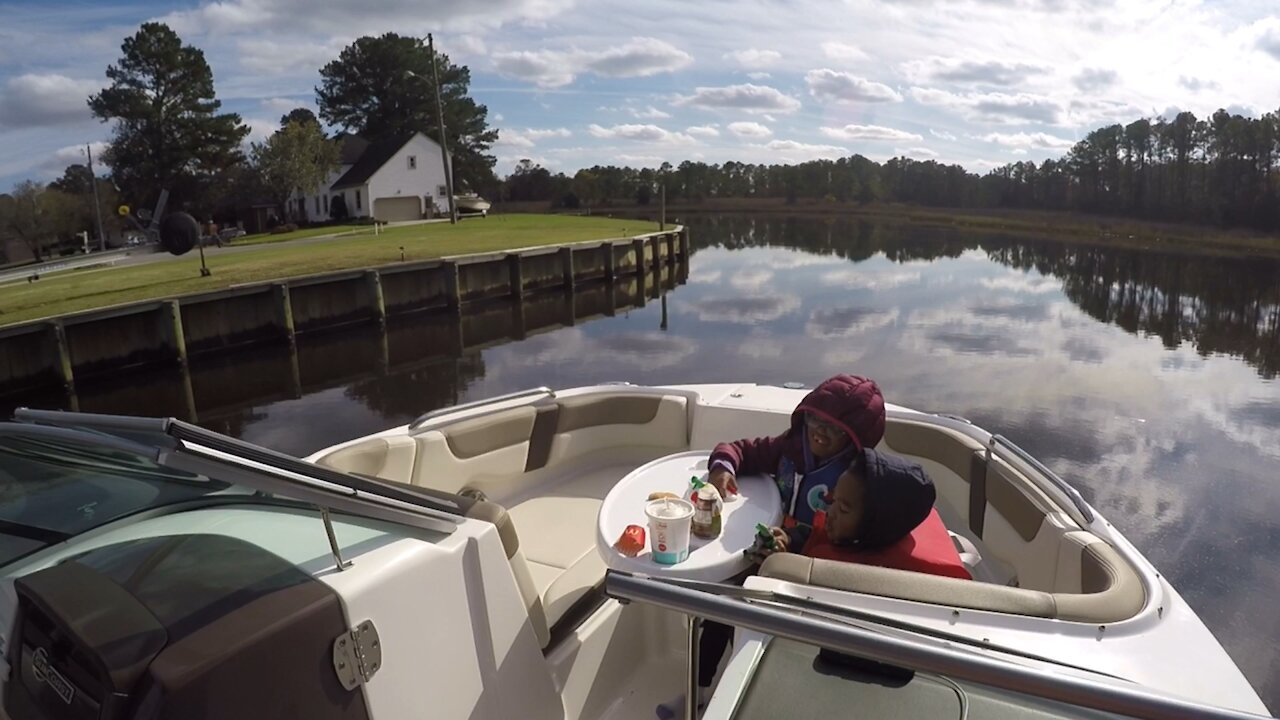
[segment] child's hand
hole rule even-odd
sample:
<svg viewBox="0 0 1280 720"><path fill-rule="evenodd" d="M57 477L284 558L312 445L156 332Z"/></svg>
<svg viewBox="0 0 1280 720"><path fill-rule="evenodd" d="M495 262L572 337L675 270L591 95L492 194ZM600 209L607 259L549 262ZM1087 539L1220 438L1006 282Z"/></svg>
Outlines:
<svg viewBox="0 0 1280 720"><path fill-rule="evenodd" d="M773 547L762 551L762 556L766 557L775 553L783 553L788 552L789 537L785 531L779 527L774 527L769 529L773 539Z"/></svg>
<svg viewBox="0 0 1280 720"><path fill-rule="evenodd" d="M734 473L722 467L714 468L709 474L707 481L718 490L722 498L726 499L733 495L738 495L738 489Z"/></svg>

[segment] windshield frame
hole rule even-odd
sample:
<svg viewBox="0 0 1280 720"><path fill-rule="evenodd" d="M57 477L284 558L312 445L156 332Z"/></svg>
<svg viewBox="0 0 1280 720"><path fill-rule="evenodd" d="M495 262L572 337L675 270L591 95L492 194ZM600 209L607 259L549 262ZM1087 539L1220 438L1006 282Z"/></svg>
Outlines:
<svg viewBox="0 0 1280 720"><path fill-rule="evenodd" d="M889 665L952 678L1126 716L1154 720L1180 720L1190 717L1230 720L1256 720L1267 716L1211 705L1163 693L1110 676L1052 661L1009 654L1007 649L983 643L979 648L933 636L902 622L894 623L872 613L849 614L845 608L824 608L823 615L815 614L811 605L802 604L794 595L648 576L609 569L605 579L606 593L617 600L655 605L700 620L710 620L776 637L781 637ZM839 621L824 615L833 611L858 622ZM1061 669L1044 667L1046 661Z"/></svg>

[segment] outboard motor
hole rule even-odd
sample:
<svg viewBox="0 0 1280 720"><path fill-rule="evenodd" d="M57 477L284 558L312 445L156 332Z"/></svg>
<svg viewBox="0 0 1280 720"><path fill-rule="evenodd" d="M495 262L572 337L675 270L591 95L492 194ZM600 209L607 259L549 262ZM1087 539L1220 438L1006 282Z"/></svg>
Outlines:
<svg viewBox="0 0 1280 720"><path fill-rule="evenodd" d="M10 646L11 675L3 699L5 713L16 720L143 720L213 718L240 720L281 717L362 720L369 717L362 691L346 689L335 670L334 642L349 630L339 598L330 588L276 555L236 538L216 535L177 535L139 539L96 548L54 566L14 580L19 604L15 633Z"/></svg>

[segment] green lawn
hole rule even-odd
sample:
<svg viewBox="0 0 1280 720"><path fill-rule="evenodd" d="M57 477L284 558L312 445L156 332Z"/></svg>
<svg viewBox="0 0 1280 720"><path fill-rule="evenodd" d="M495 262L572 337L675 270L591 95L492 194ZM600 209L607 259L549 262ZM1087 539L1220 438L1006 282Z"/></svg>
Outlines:
<svg viewBox="0 0 1280 720"><path fill-rule="evenodd" d="M373 234L374 230L373 225L345 224L311 228L305 228L290 232L277 234L263 233L243 236L232 241L230 245L235 246L267 244L330 235L360 234L364 233Z"/></svg>
<svg viewBox="0 0 1280 720"><path fill-rule="evenodd" d="M49 276L34 283L18 282L0 287L0 326L123 303L221 289L229 286L339 270L399 263L403 246L405 260L419 260L443 256L627 236L657 231L657 224L638 220L515 214L465 220L456 225L434 224L390 228L378 236L362 235L280 245L272 244L238 250L231 248L206 249L207 262L213 277L200 278L198 253L193 251L177 259L134 266L66 272Z"/></svg>

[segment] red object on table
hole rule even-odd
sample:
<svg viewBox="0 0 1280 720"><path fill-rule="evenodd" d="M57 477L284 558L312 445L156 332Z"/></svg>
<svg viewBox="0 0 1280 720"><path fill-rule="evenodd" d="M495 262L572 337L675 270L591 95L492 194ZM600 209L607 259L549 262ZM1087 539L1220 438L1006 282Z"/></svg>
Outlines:
<svg viewBox="0 0 1280 720"><path fill-rule="evenodd" d="M644 549L646 541L646 534L645 529L641 526L632 524L627 526L618 541L614 544L614 548L620 553L628 557L635 557Z"/></svg>
<svg viewBox="0 0 1280 720"><path fill-rule="evenodd" d="M833 545L828 538L824 528L818 522L803 549L803 555L816 558L860 563L964 579L973 579L962 562L946 527L935 509L930 512L929 516L906 537L894 545L876 550L859 550Z"/></svg>

